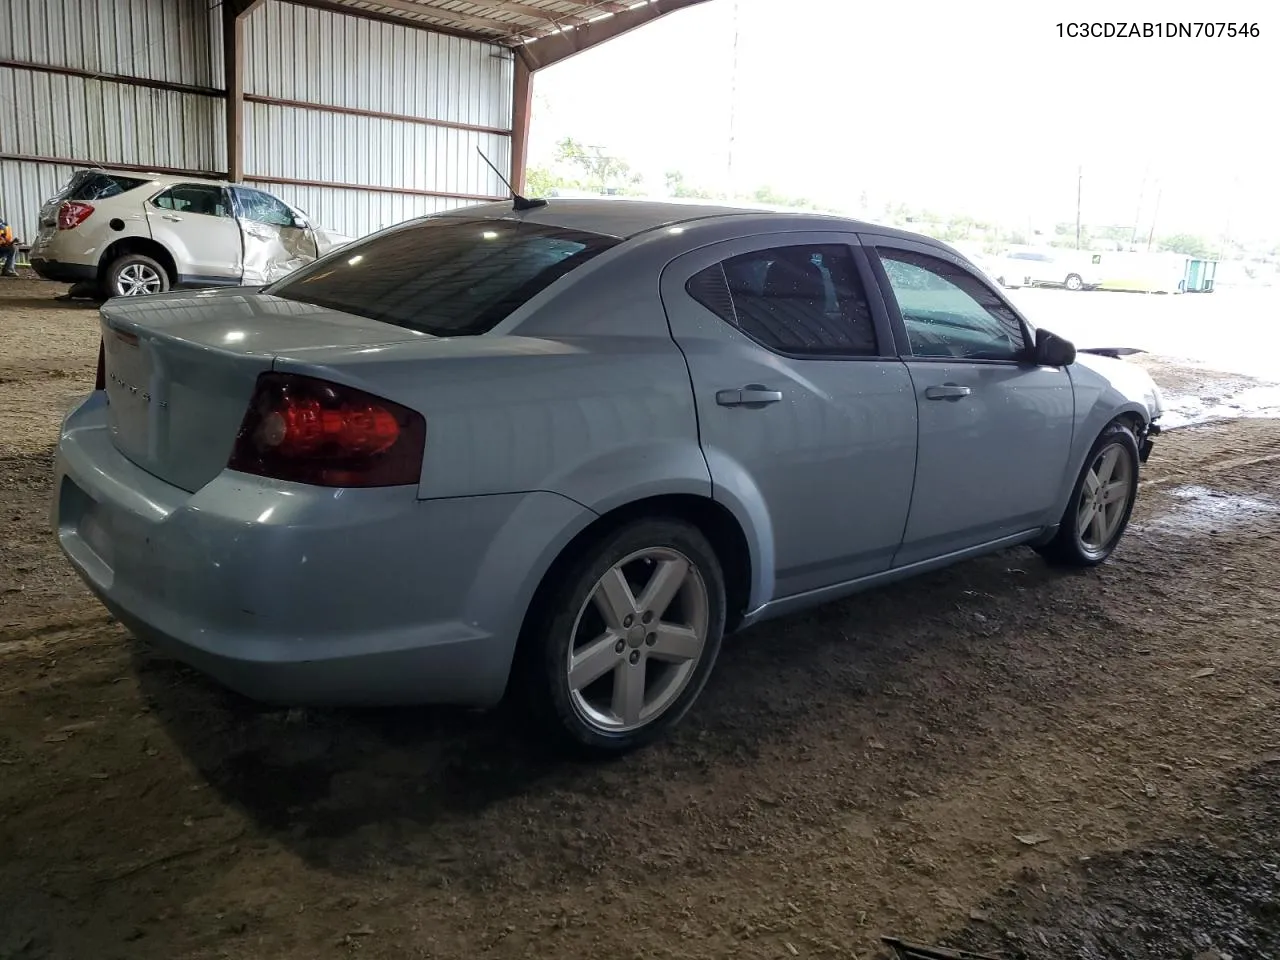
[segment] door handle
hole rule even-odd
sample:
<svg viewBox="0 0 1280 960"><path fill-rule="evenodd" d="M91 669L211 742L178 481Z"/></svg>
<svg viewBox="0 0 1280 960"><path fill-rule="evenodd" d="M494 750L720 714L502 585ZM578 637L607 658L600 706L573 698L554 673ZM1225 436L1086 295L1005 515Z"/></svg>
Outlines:
<svg viewBox="0 0 1280 960"><path fill-rule="evenodd" d="M166 214L161 217L166 220L175 222L179 222L183 219L182 217L170 214Z"/></svg>
<svg viewBox="0 0 1280 960"><path fill-rule="evenodd" d="M778 402L782 400L782 393L759 384L750 384L743 387L736 389L718 391L716 395L717 404L723 406L752 406L769 404Z"/></svg>
<svg viewBox="0 0 1280 960"><path fill-rule="evenodd" d="M926 398L932 400L950 400L954 401L971 395L971 388L963 385L949 383L927 387L925 393Z"/></svg>

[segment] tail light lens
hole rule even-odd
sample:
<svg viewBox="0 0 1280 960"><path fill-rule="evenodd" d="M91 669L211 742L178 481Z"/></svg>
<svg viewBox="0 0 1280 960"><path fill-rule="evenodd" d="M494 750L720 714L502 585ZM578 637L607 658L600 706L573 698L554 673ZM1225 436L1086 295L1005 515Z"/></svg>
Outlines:
<svg viewBox="0 0 1280 960"><path fill-rule="evenodd" d="M95 390L103 390L106 388L105 365L105 341L101 338L97 362L95 386Z"/></svg>
<svg viewBox="0 0 1280 960"><path fill-rule="evenodd" d="M373 487L418 484L425 447L426 423L420 413L362 391L316 378L269 372L260 376L227 466L231 469L269 478L333 487Z"/></svg>
<svg viewBox="0 0 1280 960"><path fill-rule="evenodd" d="M96 210L91 204L73 201L67 201L59 208L57 225L59 230L70 230L75 228L85 221Z"/></svg>

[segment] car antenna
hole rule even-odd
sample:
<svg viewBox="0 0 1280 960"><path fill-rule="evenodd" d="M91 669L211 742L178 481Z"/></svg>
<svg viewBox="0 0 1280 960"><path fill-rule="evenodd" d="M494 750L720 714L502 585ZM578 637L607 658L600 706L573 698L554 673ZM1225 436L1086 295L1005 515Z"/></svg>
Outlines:
<svg viewBox="0 0 1280 960"><path fill-rule="evenodd" d="M510 182L486 156L478 145L476 149L480 156L504 184L510 192L513 199L513 210L520 211L533 209L547 205L547 200L540 198L526 198L515 191Z"/></svg>

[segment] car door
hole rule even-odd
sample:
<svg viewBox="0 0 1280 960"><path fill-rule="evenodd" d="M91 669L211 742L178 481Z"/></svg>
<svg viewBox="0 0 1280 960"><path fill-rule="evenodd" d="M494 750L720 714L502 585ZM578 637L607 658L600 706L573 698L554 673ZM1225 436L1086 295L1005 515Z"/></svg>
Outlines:
<svg viewBox="0 0 1280 960"><path fill-rule="evenodd" d="M1074 391L1066 368L1037 366L1030 358L1031 330L995 288L942 248L903 239L864 235L863 241L874 250L872 259L913 385L919 424L917 465L912 503L903 542L894 564L900 566L1008 538L1057 521L1052 512L1067 468L1074 420Z"/></svg>
<svg viewBox="0 0 1280 960"><path fill-rule="evenodd" d="M314 235L308 223L278 198L259 190L238 186L233 189L236 200L236 209L244 244L244 283L249 284L264 284L272 282L317 259L317 247Z"/></svg>
<svg viewBox="0 0 1280 960"><path fill-rule="evenodd" d="M915 461L916 412L909 375L898 358L882 302L865 294L874 281L854 235L845 233L784 233L716 243L674 259L663 271L660 290L673 335L688 360L701 438L717 499L734 501L751 515L766 542L772 537L773 591L770 600L791 596L886 570L899 546L907 516Z"/></svg>
<svg viewBox="0 0 1280 960"><path fill-rule="evenodd" d="M176 281L183 284L202 283L224 284L239 282L242 252L240 232L232 213L232 204L226 188L215 184L181 183L170 186L143 204L151 236L168 250L174 259L178 275Z"/></svg>

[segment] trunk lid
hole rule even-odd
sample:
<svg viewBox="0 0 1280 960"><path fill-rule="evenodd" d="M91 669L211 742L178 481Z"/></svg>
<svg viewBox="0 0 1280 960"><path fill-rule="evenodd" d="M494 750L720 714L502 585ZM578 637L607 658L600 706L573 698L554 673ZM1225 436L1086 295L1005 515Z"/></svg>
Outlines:
<svg viewBox="0 0 1280 960"><path fill-rule="evenodd" d="M410 340L432 339L428 335L316 306L264 296L246 288L110 300L101 310L109 428L115 447L139 467L184 490L194 492L216 477L225 467L259 375L270 370L279 353L319 347L369 347Z"/></svg>

